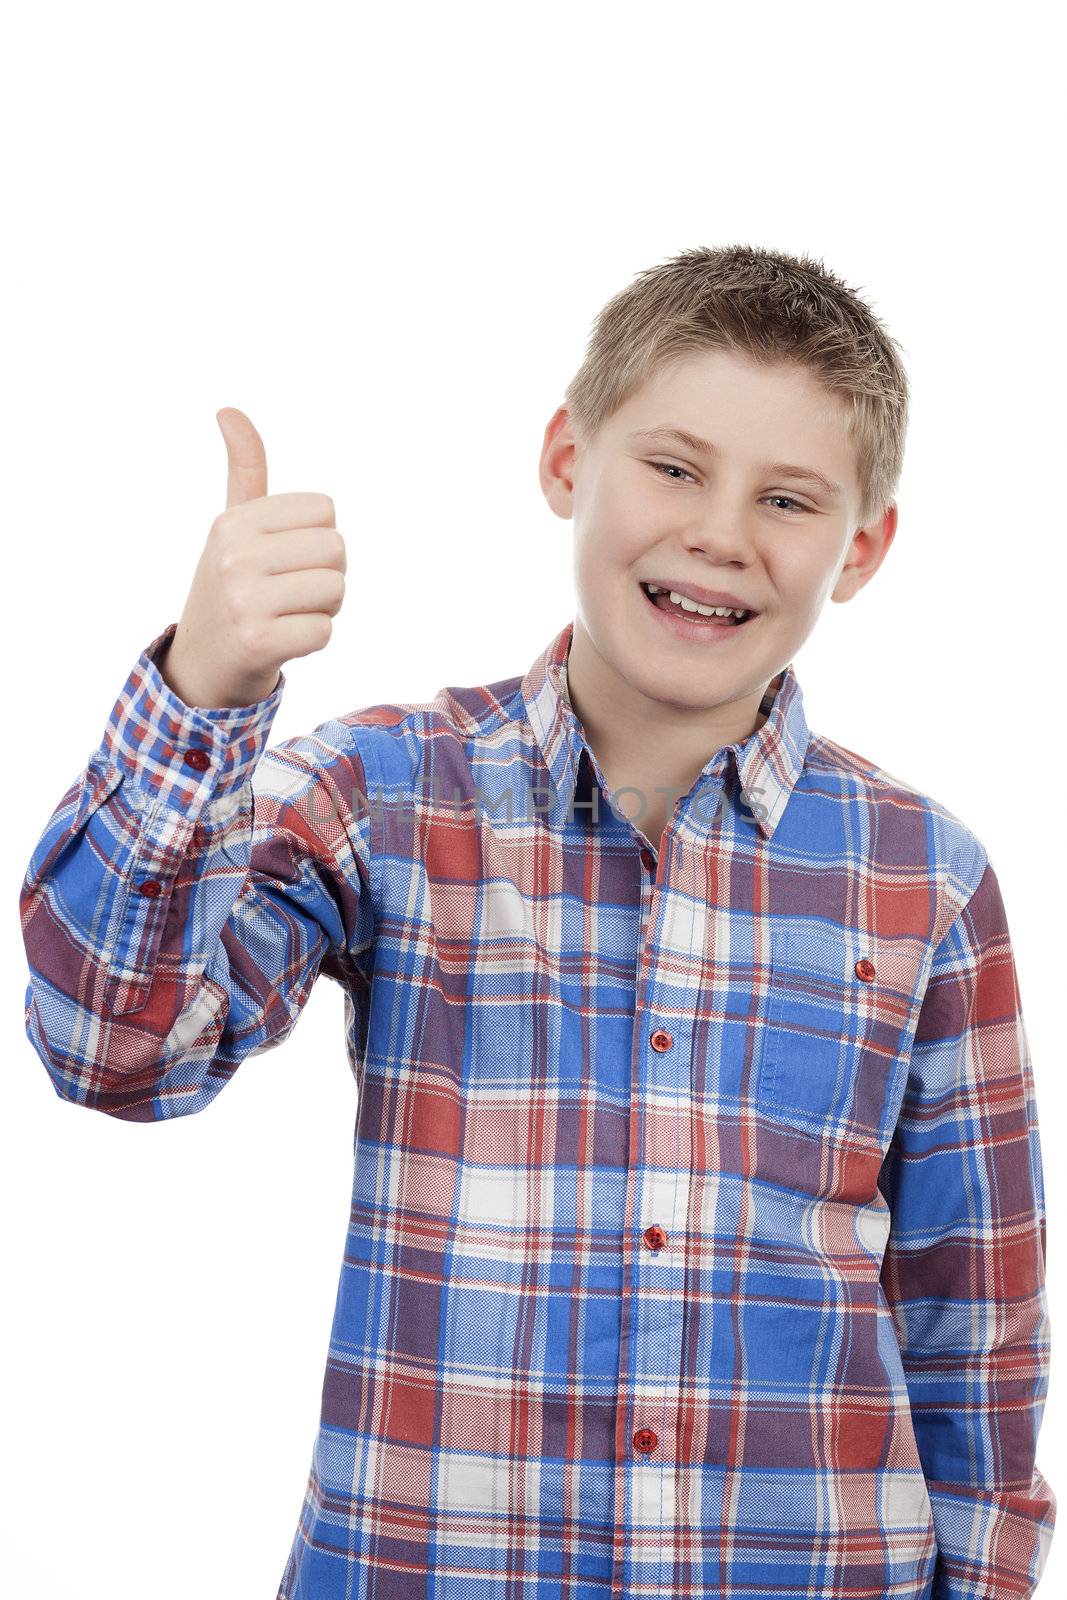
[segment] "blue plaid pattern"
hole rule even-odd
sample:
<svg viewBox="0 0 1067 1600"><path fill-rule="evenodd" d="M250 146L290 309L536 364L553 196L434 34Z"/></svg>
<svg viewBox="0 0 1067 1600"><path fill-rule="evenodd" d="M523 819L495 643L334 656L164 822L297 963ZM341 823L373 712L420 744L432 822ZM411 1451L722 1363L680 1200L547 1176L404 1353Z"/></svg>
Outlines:
<svg viewBox="0 0 1067 1600"><path fill-rule="evenodd" d="M185 707L156 665L174 624L144 649L84 770L60 800L31 857L21 894L28 1036L62 1099L136 1123L203 1111L246 1059L288 1037L320 972L344 988L347 1056L359 1090L351 1208L309 1480L277 1600L589 1600L610 1595L755 1600L1024 1600L1037 1586L1052 1535L1056 1498L1034 1461L1048 1374L1044 1196L1034 1086L1004 905L987 851L946 808L809 728L792 664L768 685L755 733L713 753L659 840L616 807L568 698L569 622L519 678L441 690L431 702L367 707L268 748L285 678L261 704L219 712Z"/></svg>

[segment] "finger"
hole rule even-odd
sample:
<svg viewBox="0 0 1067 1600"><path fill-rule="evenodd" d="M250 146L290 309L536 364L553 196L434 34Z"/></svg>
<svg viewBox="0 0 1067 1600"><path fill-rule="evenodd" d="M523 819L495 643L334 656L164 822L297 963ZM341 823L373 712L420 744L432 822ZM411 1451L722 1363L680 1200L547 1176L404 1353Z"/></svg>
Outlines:
<svg viewBox="0 0 1067 1600"><path fill-rule="evenodd" d="M269 577L264 580L264 592L268 614L274 618L297 614L323 613L333 616L341 609L345 593L345 576L332 568L313 568Z"/></svg>
<svg viewBox="0 0 1067 1600"><path fill-rule="evenodd" d="M228 521L243 528L251 525L260 533L281 533L295 529L336 528L336 512L331 497L319 493L294 491L265 496L249 511L244 511L239 507L229 507L226 512L220 513L220 520Z"/></svg>
<svg viewBox="0 0 1067 1600"><path fill-rule="evenodd" d="M332 633L332 620L330 615L320 612L285 615L276 617L271 624L271 637L275 652L286 663L295 658L304 657L324 648Z"/></svg>
<svg viewBox="0 0 1067 1600"><path fill-rule="evenodd" d="M346 548L343 538L335 528L322 526L306 527L290 527L275 533L262 547L259 553L263 564L260 568L264 575L273 575L306 569L332 567L343 573L347 570Z"/></svg>
<svg viewBox="0 0 1067 1600"><path fill-rule="evenodd" d="M265 450L261 437L249 418L237 408L225 407L215 414L226 444L228 465L227 508L267 494L267 468Z"/></svg>

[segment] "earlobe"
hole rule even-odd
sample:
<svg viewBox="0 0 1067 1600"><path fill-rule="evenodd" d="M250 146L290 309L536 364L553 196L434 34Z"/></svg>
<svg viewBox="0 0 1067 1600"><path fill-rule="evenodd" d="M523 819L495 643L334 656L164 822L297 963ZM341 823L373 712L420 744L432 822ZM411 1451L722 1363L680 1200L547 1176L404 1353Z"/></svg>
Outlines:
<svg viewBox="0 0 1067 1600"><path fill-rule="evenodd" d="M568 519L572 516L573 486L569 477L560 473L552 452L547 452L542 455L539 470L539 479L542 491L549 506L557 515L564 519Z"/></svg>
<svg viewBox="0 0 1067 1600"><path fill-rule="evenodd" d="M850 565L843 568L839 574L830 596L831 600L837 603L845 603L853 598L865 584L865 576L856 565Z"/></svg>

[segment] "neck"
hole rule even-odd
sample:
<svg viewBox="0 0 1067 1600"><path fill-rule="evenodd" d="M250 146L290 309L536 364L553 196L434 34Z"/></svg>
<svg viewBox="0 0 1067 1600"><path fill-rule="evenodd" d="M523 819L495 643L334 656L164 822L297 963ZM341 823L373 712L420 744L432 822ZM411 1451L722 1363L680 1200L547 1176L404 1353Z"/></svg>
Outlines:
<svg viewBox="0 0 1067 1600"><path fill-rule="evenodd" d="M668 816L674 799L686 794L703 768L719 749L747 738L766 722L766 714L758 710L767 684L760 685L740 697L712 707L691 708L649 698L620 676L598 653L585 630L576 621L565 673L571 706L611 790L636 789L644 799L643 813L638 795L627 795L619 807L636 821Z"/></svg>

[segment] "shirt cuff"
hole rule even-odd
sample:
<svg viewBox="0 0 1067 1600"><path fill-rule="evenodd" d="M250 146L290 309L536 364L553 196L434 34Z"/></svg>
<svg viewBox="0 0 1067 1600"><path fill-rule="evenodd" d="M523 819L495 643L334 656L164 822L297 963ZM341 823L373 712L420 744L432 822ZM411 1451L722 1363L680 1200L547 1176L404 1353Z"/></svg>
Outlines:
<svg viewBox="0 0 1067 1600"><path fill-rule="evenodd" d="M164 681L157 662L176 632L177 623L172 623L141 652L110 714L100 748L105 761L119 770L124 780L142 791L147 800L198 813L206 803L235 793L248 781L265 748L286 682L283 672L271 694L257 702L240 707L204 708L187 706Z"/></svg>

